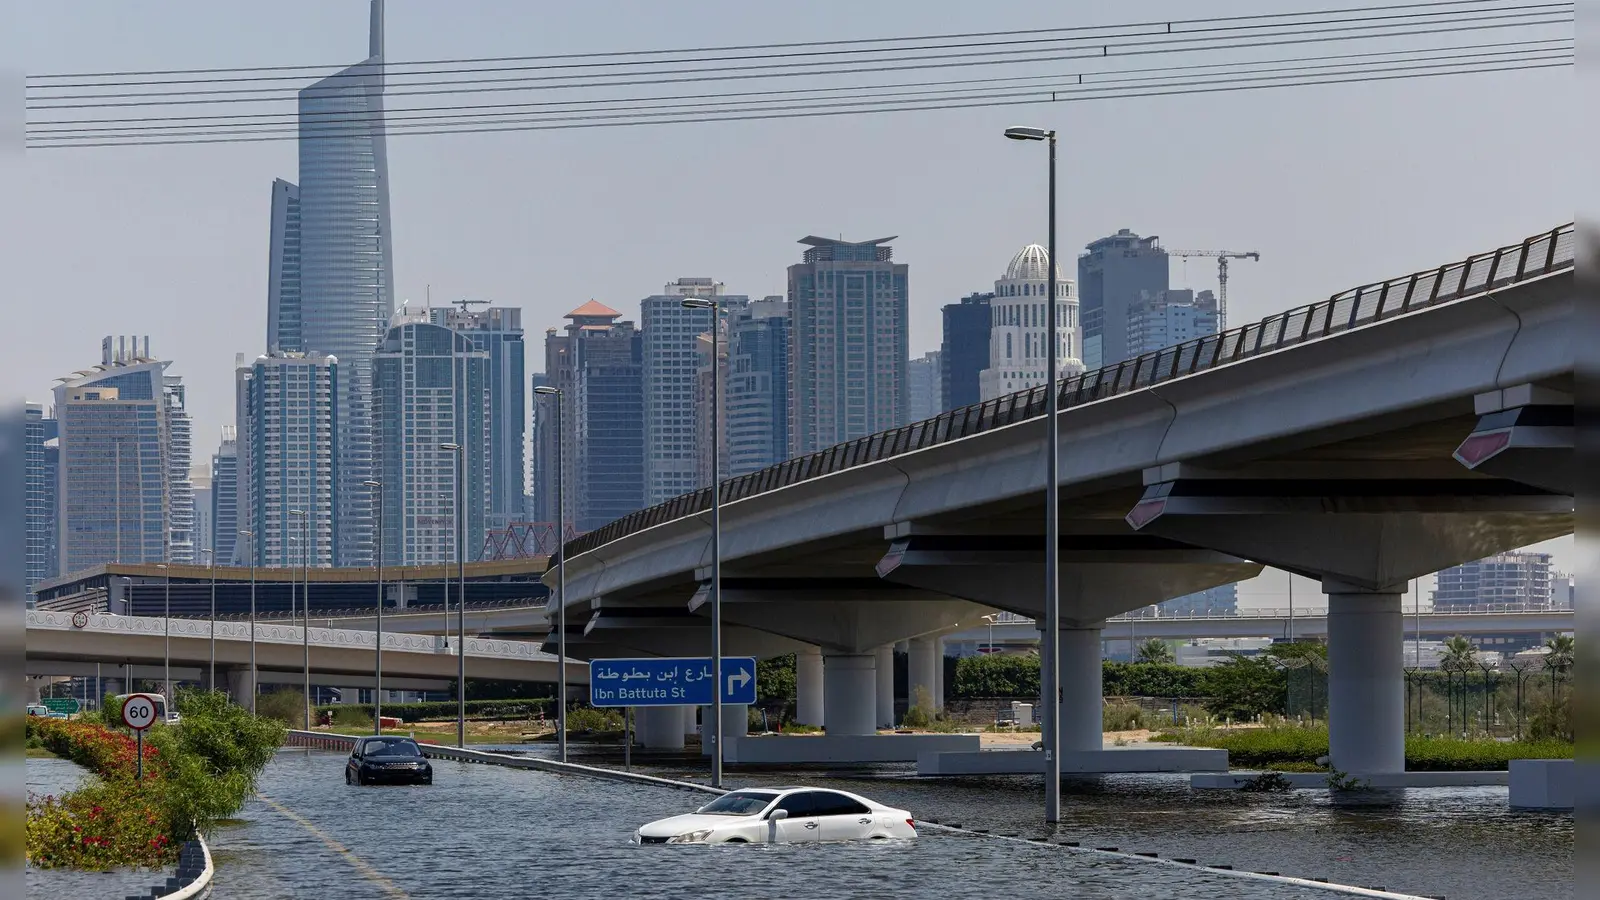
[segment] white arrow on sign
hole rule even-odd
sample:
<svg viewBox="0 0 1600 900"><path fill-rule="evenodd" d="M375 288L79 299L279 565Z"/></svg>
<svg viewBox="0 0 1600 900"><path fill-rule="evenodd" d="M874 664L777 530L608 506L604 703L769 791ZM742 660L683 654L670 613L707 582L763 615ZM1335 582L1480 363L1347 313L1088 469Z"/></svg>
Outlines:
<svg viewBox="0 0 1600 900"><path fill-rule="evenodd" d="M748 671L741 667L737 674L727 676L727 693L732 694L735 690L735 682L737 681L740 688L744 687L751 680L751 676Z"/></svg>

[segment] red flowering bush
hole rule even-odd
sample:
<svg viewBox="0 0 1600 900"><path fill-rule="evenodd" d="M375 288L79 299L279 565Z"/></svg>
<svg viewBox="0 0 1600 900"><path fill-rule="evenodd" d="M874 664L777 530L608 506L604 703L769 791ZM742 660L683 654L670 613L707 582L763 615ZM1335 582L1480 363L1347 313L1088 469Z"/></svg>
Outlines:
<svg viewBox="0 0 1600 900"><path fill-rule="evenodd" d="M62 866L99 870L132 866L156 868L172 863L179 848L166 832L166 818L160 808L155 784L95 782L62 797L30 797L27 805L26 854L31 864L44 868Z"/></svg>

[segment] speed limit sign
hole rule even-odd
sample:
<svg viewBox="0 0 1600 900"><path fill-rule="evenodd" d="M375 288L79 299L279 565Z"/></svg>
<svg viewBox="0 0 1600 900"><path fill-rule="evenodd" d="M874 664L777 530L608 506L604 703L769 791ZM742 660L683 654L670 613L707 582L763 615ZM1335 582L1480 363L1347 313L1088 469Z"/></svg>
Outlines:
<svg viewBox="0 0 1600 900"><path fill-rule="evenodd" d="M149 728L155 722L157 706L153 698L145 694L131 694L125 700L122 707L122 719L124 724L135 731L142 731Z"/></svg>

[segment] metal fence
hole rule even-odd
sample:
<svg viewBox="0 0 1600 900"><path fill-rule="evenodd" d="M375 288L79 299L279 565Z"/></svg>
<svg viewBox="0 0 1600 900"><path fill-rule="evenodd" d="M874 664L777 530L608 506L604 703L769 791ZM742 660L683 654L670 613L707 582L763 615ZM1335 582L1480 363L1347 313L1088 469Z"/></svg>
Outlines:
<svg viewBox="0 0 1600 900"><path fill-rule="evenodd" d="M1421 309L1476 295L1574 266L1575 252L1574 224L1570 223L1510 245L1451 264L1340 293L1327 300L1059 381L1059 407L1067 409L1371 324ZM1041 417L1048 397L1044 385L944 413L931 419L863 437L720 483L721 502L729 503L848 469ZM577 555L648 528L710 510L710 488L704 488L623 517L567 543L562 550Z"/></svg>

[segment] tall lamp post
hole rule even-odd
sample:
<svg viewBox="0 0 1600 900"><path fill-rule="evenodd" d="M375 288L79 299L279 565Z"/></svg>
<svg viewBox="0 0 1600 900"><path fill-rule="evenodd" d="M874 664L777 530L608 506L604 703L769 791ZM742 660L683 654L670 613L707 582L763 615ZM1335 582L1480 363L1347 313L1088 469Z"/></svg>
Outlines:
<svg viewBox="0 0 1600 900"><path fill-rule="evenodd" d="M166 711L169 716L173 708L173 700L170 669L170 570L168 563L160 563L155 566L165 574L164 599L164 619L163 623L164 641L163 655L164 659L164 695L166 706Z"/></svg>
<svg viewBox="0 0 1600 900"><path fill-rule="evenodd" d="M440 444L442 450L453 452L456 457L455 498L456 550L458 569L457 627L458 685L458 718L457 725L458 747L465 749L464 723L465 719L464 609L465 593L464 558L465 531L463 478L465 445L456 443ZM444 581L448 582L447 568Z"/></svg>
<svg viewBox="0 0 1600 900"><path fill-rule="evenodd" d="M556 596L557 600L558 711L557 716L558 744L558 756L561 762L567 762L566 710L567 704L565 614L565 576L564 527L565 517L564 494L564 472L562 418L562 405L564 400L561 389L551 386L537 386L533 388L535 395L556 397L555 427L556 439L556 514L558 581Z"/></svg>
<svg viewBox="0 0 1600 900"><path fill-rule="evenodd" d="M301 604L304 611L302 634L304 668L303 681L304 727L306 731L310 731L312 721L310 708L311 704L309 661L309 574L310 548L308 538L308 513L303 510L290 510L290 516L300 518L301 528L300 540L302 561L305 574Z"/></svg>
<svg viewBox="0 0 1600 900"><path fill-rule="evenodd" d="M211 548L202 548L201 552L209 556L210 564L210 624L209 628L210 646L209 675L207 689L212 691L216 690L216 560L215 550Z"/></svg>
<svg viewBox="0 0 1600 900"><path fill-rule="evenodd" d="M253 530L238 530L238 536L248 539L250 547L250 605L249 632L250 676L249 686L250 694L249 708L252 714L256 714L256 704L258 691L257 682L258 677L256 651L256 553Z"/></svg>
<svg viewBox="0 0 1600 900"><path fill-rule="evenodd" d="M384 525L382 482L375 480L366 480L363 484L374 491L376 503L376 520L377 524L375 554L377 590L376 604L375 667L375 684L373 698L374 722L374 734L381 734L382 655L384 594L383 575L383 523Z"/></svg>
<svg viewBox="0 0 1600 900"><path fill-rule="evenodd" d="M1060 752L1059 626L1059 459L1060 441L1058 427L1060 341L1057 316L1061 305L1057 292L1056 217L1056 131L1034 127L1015 126L1005 129L1005 138L1022 141L1043 141L1048 143L1048 177L1047 304L1046 327L1048 334L1046 428L1047 439L1045 567L1045 632L1043 636L1042 695L1045 699L1042 723L1046 789L1045 818L1048 823L1059 822L1061 802Z"/></svg>
<svg viewBox="0 0 1600 900"><path fill-rule="evenodd" d="M711 436L712 473L710 489L711 495L712 530L711 591L712 615L711 629L713 686L712 719L712 739L715 750L712 756L712 786L720 788L722 784L724 748L722 689L722 627L720 577L720 490L721 474L720 433L720 330L723 304L716 298L684 298L681 306L690 309L706 309L712 311L712 363Z"/></svg>

